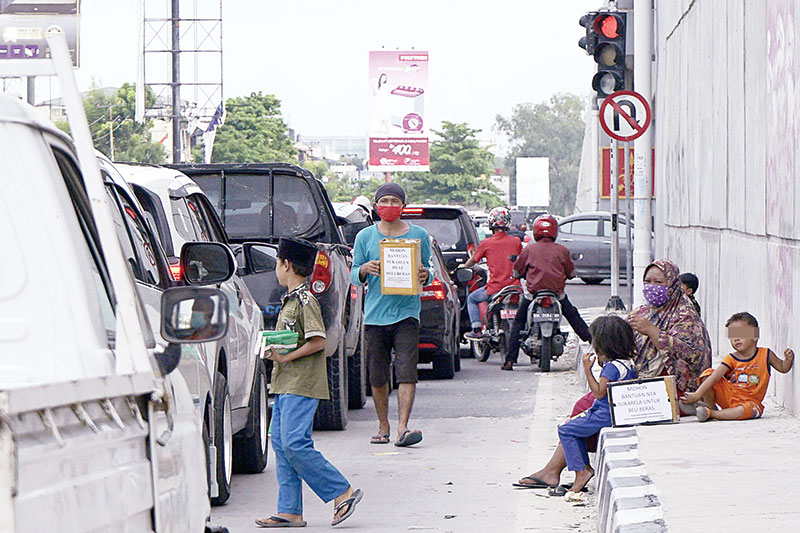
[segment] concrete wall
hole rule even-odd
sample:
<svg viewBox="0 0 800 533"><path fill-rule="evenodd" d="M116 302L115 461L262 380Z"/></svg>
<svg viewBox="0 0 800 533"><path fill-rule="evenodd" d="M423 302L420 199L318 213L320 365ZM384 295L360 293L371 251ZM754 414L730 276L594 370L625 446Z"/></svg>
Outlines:
<svg viewBox="0 0 800 533"><path fill-rule="evenodd" d="M748 310L760 320L762 344L773 348L780 356L787 345L800 353L800 175L800 69L800 0L655 0L656 77L654 81L657 194L657 256L673 259L683 271L694 271L701 281L698 297L714 346L716 364L731 348L725 334L724 321L736 311ZM800 369L785 375L773 372L769 394L774 394L778 402L800 416Z"/></svg>

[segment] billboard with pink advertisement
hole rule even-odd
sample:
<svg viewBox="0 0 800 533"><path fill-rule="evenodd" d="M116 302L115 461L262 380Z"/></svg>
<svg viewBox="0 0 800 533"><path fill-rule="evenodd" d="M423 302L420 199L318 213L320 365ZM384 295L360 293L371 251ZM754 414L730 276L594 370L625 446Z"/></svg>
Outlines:
<svg viewBox="0 0 800 533"><path fill-rule="evenodd" d="M387 171L429 171L428 138L425 109L428 75L428 51L370 51L369 62L369 166L370 170Z"/></svg>

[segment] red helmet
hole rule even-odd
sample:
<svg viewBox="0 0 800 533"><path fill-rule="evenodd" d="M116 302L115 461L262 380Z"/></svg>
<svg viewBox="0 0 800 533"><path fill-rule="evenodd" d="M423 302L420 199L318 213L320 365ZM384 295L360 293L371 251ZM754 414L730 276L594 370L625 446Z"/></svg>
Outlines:
<svg viewBox="0 0 800 533"><path fill-rule="evenodd" d="M533 227L533 232L534 240L538 241L542 238L549 237L554 241L556 240L558 233L558 223L554 217L550 215L544 214L539 216L534 220Z"/></svg>

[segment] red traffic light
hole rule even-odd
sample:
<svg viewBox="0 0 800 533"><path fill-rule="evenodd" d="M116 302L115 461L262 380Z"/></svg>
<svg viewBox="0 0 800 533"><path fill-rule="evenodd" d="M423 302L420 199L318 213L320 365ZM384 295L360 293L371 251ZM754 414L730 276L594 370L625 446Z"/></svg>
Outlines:
<svg viewBox="0 0 800 533"><path fill-rule="evenodd" d="M599 34L608 39L617 39L624 30L624 23L616 14L601 14L595 18L593 25L594 32Z"/></svg>

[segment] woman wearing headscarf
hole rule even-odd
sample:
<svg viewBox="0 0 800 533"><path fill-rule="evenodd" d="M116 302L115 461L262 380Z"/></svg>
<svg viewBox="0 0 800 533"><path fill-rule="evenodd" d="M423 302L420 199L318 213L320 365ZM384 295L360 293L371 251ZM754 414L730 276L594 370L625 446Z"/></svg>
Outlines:
<svg viewBox="0 0 800 533"><path fill-rule="evenodd" d="M643 294L647 303L632 311L627 318L634 331L638 354L636 362L636 369L640 378L647 378L668 375L674 375L679 399L688 391L695 390L699 385L698 379L702 370L711 366L711 344L707 329L692 305L681 289L678 268L672 261L658 259L645 269ZM555 487L562 492L558 487L561 473L567 464L560 443L544 468L520 480L515 486L535 488ZM590 407L595 399L591 392L577 401L570 416L576 416ZM586 441L589 451L596 451L596 436Z"/></svg>

